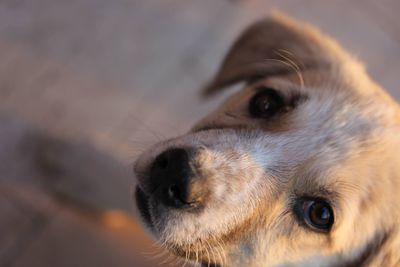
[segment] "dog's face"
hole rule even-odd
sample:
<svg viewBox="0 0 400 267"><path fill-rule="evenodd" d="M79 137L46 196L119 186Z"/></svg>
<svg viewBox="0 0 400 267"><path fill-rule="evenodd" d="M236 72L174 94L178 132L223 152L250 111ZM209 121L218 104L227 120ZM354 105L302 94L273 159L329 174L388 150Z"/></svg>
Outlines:
<svg viewBox="0 0 400 267"><path fill-rule="evenodd" d="M388 249L394 244L399 210L398 194L400 157L396 155L400 143L398 107L381 89L368 78L360 64L341 49L338 45L309 26L300 25L285 18L276 18L263 21L250 27L232 47L214 80L205 91L210 94L235 83L245 82L243 89L229 98L222 106L201 121L187 134L155 145L141 156L134 165L138 183L136 197L138 206L144 220L156 237L174 253L193 262L201 262L206 266L249 266L253 267L280 266L364 266L385 260L388 267L396 261Z"/></svg>

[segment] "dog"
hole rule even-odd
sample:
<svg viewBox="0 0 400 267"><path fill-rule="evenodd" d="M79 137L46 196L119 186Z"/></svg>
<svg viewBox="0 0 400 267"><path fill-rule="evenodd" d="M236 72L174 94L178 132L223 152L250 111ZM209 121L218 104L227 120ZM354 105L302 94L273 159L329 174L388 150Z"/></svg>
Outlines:
<svg viewBox="0 0 400 267"><path fill-rule="evenodd" d="M217 74L204 91L208 97L240 83L242 89L232 95L218 108L195 125L187 134L157 143L138 157L134 165L134 172L138 183L135 194L137 205L144 223L157 240L174 254L196 266L243 267L324 266L328 267L379 266L400 266L400 151L400 110L398 104L368 76L363 65L329 37L325 36L312 26L294 20L284 15L274 15L250 26L238 39L227 54Z"/></svg>

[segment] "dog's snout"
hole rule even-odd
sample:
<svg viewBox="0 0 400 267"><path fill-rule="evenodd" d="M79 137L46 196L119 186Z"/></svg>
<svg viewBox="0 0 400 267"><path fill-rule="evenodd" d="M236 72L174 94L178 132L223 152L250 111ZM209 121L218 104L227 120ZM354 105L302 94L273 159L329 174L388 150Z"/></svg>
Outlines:
<svg viewBox="0 0 400 267"><path fill-rule="evenodd" d="M180 148L174 148L166 151L157 156L152 165L150 171L150 182L155 185L154 196L160 202L169 207L178 208L187 208L195 206L199 204L204 200L204 196L207 190L206 185L199 178L195 176L191 168L190 163L192 153L186 149Z"/></svg>

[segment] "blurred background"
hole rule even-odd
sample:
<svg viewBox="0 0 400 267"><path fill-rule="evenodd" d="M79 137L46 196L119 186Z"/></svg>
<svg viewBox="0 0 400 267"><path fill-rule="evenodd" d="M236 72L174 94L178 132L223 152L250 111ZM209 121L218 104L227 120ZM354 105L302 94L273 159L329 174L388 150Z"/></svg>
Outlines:
<svg viewBox="0 0 400 267"><path fill-rule="evenodd" d="M368 72L396 98L400 99L399 77L400 69L400 2L396 0L290 0L265 1L191 0L1 0L0 5L0 267L138 266L182 266L176 260L165 255L147 236L134 218L135 211L131 196L134 180L131 173L131 165L137 155L149 145L159 140L185 132L193 123L217 105L223 95L206 102L199 97L199 90L215 72L222 57L237 35L250 23L277 9L299 19L314 24L333 37L367 64Z"/></svg>

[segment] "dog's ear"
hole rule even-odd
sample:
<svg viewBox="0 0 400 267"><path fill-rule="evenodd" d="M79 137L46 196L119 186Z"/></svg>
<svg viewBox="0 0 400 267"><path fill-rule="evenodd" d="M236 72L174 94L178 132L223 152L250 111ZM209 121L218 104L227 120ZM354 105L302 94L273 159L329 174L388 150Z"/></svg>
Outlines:
<svg viewBox="0 0 400 267"><path fill-rule="evenodd" d="M317 30L311 26L295 21L281 14L276 14L271 17L254 24L247 29L238 39L231 48L224 60L217 74L209 85L205 88L203 93L207 96L235 83L252 81L256 79L271 76L284 74L296 71L302 72L305 69L315 68L328 69L341 60L345 52L341 49L337 43L328 37L324 36Z"/></svg>

